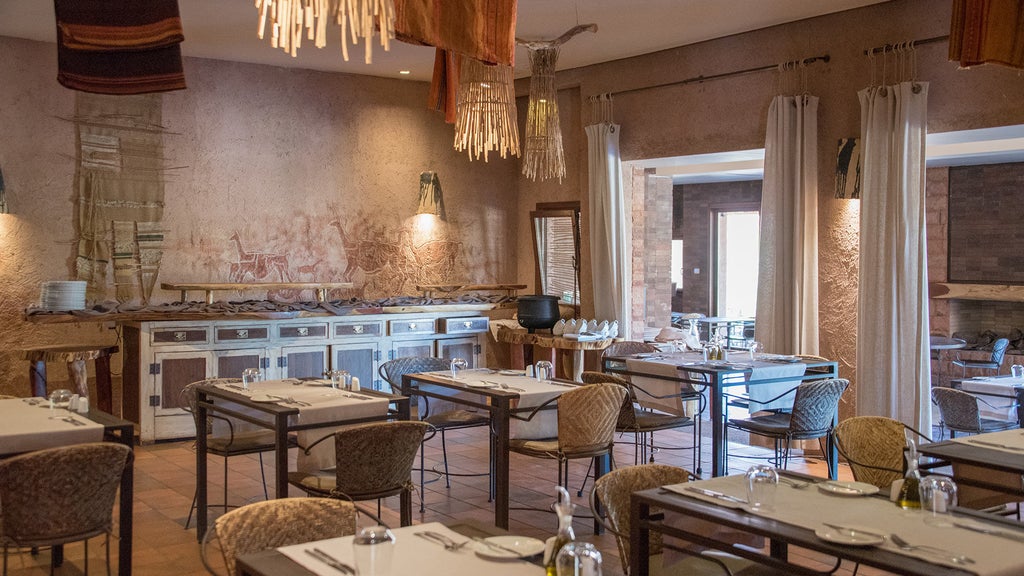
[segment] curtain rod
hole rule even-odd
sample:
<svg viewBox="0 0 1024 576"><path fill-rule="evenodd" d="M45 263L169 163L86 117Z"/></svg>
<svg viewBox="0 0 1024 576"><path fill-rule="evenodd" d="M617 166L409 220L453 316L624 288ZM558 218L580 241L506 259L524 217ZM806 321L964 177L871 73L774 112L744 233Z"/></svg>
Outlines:
<svg viewBox="0 0 1024 576"><path fill-rule="evenodd" d="M876 54L882 52L892 51L900 46L902 43L897 43L893 44L887 44L870 49L863 50L864 55ZM915 46L945 41L949 39L949 35L938 36L924 39L909 41Z"/></svg>
<svg viewBox="0 0 1024 576"><path fill-rule="evenodd" d="M707 76L697 76L682 80L642 87L618 91L607 93L614 96L634 92L672 86L678 86L726 78L730 77L771 70L777 70L780 66L793 65L807 65L819 61L828 63L830 59L830 55L826 54L825 55L813 57L776 64L768 65Z"/></svg>

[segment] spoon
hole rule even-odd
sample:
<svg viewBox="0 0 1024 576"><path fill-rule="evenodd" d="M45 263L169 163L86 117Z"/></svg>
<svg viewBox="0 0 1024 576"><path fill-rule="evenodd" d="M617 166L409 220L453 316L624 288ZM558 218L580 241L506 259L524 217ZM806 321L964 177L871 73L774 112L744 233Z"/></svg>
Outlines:
<svg viewBox="0 0 1024 576"><path fill-rule="evenodd" d="M936 554L948 559L954 563L959 564L975 564L974 560L964 555L955 554L951 554L947 551L941 548L925 545L913 545L904 540L898 535L894 533L889 536L891 542L899 548L906 551L923 550L927 550L935 552Z"/></svg>

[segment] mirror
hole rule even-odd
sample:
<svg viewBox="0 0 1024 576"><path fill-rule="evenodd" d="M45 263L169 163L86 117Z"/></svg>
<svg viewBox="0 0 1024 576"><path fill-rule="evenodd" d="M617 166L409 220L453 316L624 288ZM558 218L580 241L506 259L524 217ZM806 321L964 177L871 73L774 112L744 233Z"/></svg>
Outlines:
<svg viewBox="0 0 1024 576"><path fill-rule="evenodd" d="M580 202L559 202L557 203L538 203L535 211L530 212L533 230L533 243L536 266L536 289L538 294L557 296L562 304L579 306L580 274L579 268L580 256Z"/></svg>

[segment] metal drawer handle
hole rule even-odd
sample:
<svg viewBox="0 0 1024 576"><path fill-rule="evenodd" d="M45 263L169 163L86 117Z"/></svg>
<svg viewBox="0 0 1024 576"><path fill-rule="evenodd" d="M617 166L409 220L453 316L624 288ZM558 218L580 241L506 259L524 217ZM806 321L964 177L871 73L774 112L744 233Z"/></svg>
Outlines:
<svg viewBox="0 0 1024 576"><path fill-rule="evenodd" d="M246 329L240 329L236 330L236 337L240 339L245 339L249 338L248 330Z"/></svg>
<svg viewBox="0 0 1024 576"><path fill-rule="evenodd" d="M410 330L414 330L417 328L417 324L415 323L409 323L408 327L409 327Z"/></svg>
<svg viewBox="0 0 1024 576"><path fill-rule="evenodd" d="M354 325L353 328L353 333L358 334L362 334L364 331L364 326L362 325Z"/></svg>
<svg viewBox="0 0 1024 576"><path fill-rule="evenodd" d="M307 327L301 327L297 328L297 334L300 336L308 336L309 334L309 328Z"/></svg>
<svg viewBox="0 0 1024 576"><path fill-rule="evenodd" d="M187 340L187 332L181 331L174 333L174 339L177 341L182 342Z"/></svg>
<svg viewBox="0 0 1024 576"><path fill-rule="evenodd" d="M473 325L472 321L466 321L463 323L464 327L464 328L468 329L472 328L472 324Z"/></svg>

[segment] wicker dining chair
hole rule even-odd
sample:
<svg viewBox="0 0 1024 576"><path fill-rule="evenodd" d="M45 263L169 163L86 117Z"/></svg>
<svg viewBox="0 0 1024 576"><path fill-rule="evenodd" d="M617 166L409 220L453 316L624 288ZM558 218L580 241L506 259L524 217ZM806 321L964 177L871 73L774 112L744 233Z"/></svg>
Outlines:
<svg viewBox="0 0 1024 576"><path fill-rule="evenodd" d="M217 572L210 564L207 553L208 545L214 538L218 541L228 576L237 575L236 557L243 555L280 547L354 534L357 526L357 507L350 501L319 498L287 498L254 503L228 512L217 519L212 530L206 533L201 551L201 559L208 572L216 576Z"/></svg>
<svg viewBox="0 0 1024 576"><path fill-rule="evenodd" d="M895 480L903 478L905 469L904 451L907 446L907 435L911 433L917 440L932 441L929 437L895 419L878 416L859 416L846 419L838 424L832 432L839 455L849 463L854 479L883 488L889 488Z"/></svg>
<svg viewBox="0 0 1024 576"><path fill-rule="evenodd" d="M380 499L410 491L415 488L410 479L415 456L431 426L427 422L413 421L390 421L364 424L342 429L318 440L308 447L307 451L320 442L332 438L335 444L336 466L334 470L311 472L297 471L288 473L289 483L312 496L327 497L354 501L377 500L377 516L380 516Z"/></svg>
<svg viewBox="0 0 1024 576"><path fill-rule="evenodd" d="M841 397L849 385L849 381L845 379L828 379L803 382L796 387L792 411L788 413L771 413L761 416L739 419L729 419L725 428L726 436L730 428L768 437L774 439L775 463L783 468L787 468L792 440L816 439L828 436L832 428L832 424ZM835 477L836 470L829 470L830 477Z"/></svg>
<svg viewBox="0 0 1024 576"><path fill-rule="evenodd" d="M509 451L537 458L554 459L558 461L558 485L567 488L569 460L609 455L613 453L615 427L624 400L627 396L627 390L618 384L603 383L576 387L534 408L528 418L532 417L552 403L557 404L557 437L539 440L510 439Z"/></svg>
<svg viewBox="0 0 1024 576"><path fill-rule="evenodd" d="M429 424L440 433L445 482L446 488L451 488L450 479L452 475L449 470L445 431L460 429L489 426L490 422L489 414L485 412L474 412L449 406L439 407L439 400L417 395L418 402L415 417ZM378 369L381 378L390 384L393 393L400 393L403 375L411 373L445 371L450 370L450 360L436 357L402 357L385 362ZM425 476L424 451L421 446L420 457L420 512L425 512L424 494ZM493 497L492 476L489 463L487 474L489 478L489 502ZM431 408L431 400L434 400L435 408ZM477 476L482 474L465 474L467 476ZM491 443L488 436L489 455Z"/></svg>
<svg viewBox="0 0 1024 576"><path fill-rule="evenodd" d="M694 476L685 469L662 464L642 464L614 470L598 479L590 496L590 507L595 517L615 538L624 575L630 576L629 562L631 549L630 532L630 497L633 492L687 482ZM779 575L784 573L722 552L712 551L699 552L677 547L671 548L687 556L669 566L663 566L665 546L661 532L652 530L649 534L649 545L651 569L652 574L689 576L716 575L736 576Z"/></svg>
<svg viewBox="0 0 1024 576"><path fill-rule="evenodd" d="M980 398L967 392L952 388L934 387L931 392L932 398L939 409L941 421L940 426L940 435L948 427L952 439L957 432L970 433L982 433L1000 431L1018 427L1018 422L1014 420L1001 420L981 417L979 403L994 408L991 404Z"/></svg>
<svg viewBox="0 0 1024 576"><path fill-rule="evenodd" d="M199 385L225 383L241 383L240 379L223 378L202 380L185 386L179 394L179 406L192 415L197 435L203 431L207 432L207 453L223 457L223 499L221 504L210 504L209 507L228 509L237 505L228 505L228 459L232 457L254 454L258 455L265 500L269 498L262 454L266 452L273 452L276 448L274 431L262 429L254 431L235 431L236 420L207 412L207 423L200 423L196 406L196 396L195 387ZM213 420L223 421L228 429L226 434L213 434ZM196 508L197 487L186 522L185 529L189 528L191 518ZM289 438L289 446L295 446L294 438Z"/></svg>
<svg viewBox="0 0 1024 576"><path fill-rule="evenodd" d="M110 535L112 528L113 507L123 471L132 456L132 449L119 443L100 442L79 444L27 453L0 461L0 541L3 547L3 575L7 575L8 547L36 548L85 541L85 570L88 574L88 539L102 534L106 536L106 559L108 576L110 572Z"/></svg>

